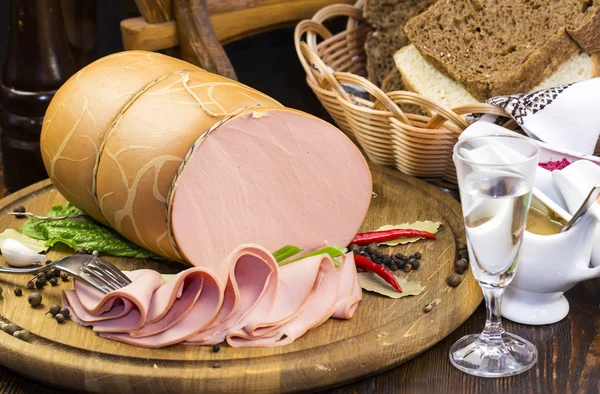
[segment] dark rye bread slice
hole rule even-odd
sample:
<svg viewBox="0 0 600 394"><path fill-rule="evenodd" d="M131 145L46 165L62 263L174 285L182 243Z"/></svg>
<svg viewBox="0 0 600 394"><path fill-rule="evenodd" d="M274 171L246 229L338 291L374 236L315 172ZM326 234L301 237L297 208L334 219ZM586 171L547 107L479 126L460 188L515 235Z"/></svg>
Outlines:
<svg viewBox="0 0 600 394"><path fill-rule="evenodd" d="M407 21L433 4L436 0L366 0L364 5L363 14L368 23L376 29L370 32L365 43L365 49L367 60L367 74L370 81L381 87L384 79L394 67L393 53L408 44L408 39L404 31L404 26Z"/></svg>
<svg viewBox="0 0 600 394"><path fill-rule="evenodd" d="M409 39L427 60L442 72L459 82L478 100L484 100L492 96L525 92L536 86L555 71L563 63L580 51L579 46L567 32L567 28L580 36L579 43L589 41L591 26L597 22L598 0L590 0L587 8L582 0L441 0L426 11L406 22L405 31ZM588 53L591 45L586 43Z"/></svg>
<svg viewBox="0 0 600 394"><path fill-rule="evenodd" d="M402 78L401 74L395 66L388 74L382 83L381 88L384 92L401 91L406 89Z"/></svg>
<svg viewBox="0 0 600 394"><path fill-rule="evenodd" d="M406 35L395 28L388 29L376 30L369 33L365 43L365 50L367 62L367 71L368 79L377 86L381 87L384 80L391 70L395 69L395 65L393 55L397 49L405 46L408 42Z"/></svg>

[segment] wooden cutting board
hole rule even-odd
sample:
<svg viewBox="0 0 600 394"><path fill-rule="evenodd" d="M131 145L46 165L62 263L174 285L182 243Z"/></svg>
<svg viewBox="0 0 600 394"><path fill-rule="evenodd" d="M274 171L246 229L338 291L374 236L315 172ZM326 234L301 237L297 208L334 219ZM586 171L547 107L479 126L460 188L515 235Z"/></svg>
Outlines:
<svg viewBox="0 0 600 394"><path fill-rule="evenodd" d="M345 321L332 319L313 329L290 345L276 348L233 348L223 345L218 353L212 352L212 347L178 345L160 349L144 349L100 338L90 330L71 321L61 324L45 313L51 304L60 304L60 290L72 287L72 281L42 288L43 307L35 309L28 304L27 297L31 291L24 287L31 276L0 275L0 285L4 293L0 300L0 312L3 319L31 332L34 337L27 343L0 331L0 363L15 372L45 383L81 391L100 392L149 393L214 392L243 393L311 390L338 385L387 370L420 354L451 333L471 315L483 299L479 287L469 270L459 287L451 288L444 283L451 272L458 245L464 241L464 227L459 203L433 186L390 169L372 165L375 197L361 231L372 230L382 225L425 220L440 221L444 224L436 239L393 248L397 251L423 253L421 268L406 275L407 279L419 281L426 289L421 295L394 300L366 292L353 319ZM0 229L10 228L19 229L23 221L6 214L19 205L23 205L31 212L45 214L53 205L67 202L48 181L42 181L0 201ZM122 269L152 268L164 273L176 273L182 266L170 263L120 258L106 258ZM52 259L73 252L66 249L50 251L48 258ZM12 291L16 286L23 287L23 296L16 297ZM423 313L423 307L430 303L436 304L430 313Z"/></svg>

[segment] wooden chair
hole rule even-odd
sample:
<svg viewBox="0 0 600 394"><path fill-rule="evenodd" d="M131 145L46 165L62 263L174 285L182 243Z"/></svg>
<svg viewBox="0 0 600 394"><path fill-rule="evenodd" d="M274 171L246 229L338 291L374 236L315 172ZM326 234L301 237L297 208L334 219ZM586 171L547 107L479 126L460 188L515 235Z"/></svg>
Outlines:
<svg viewBox="0 0 600 394"><path fill-rule="evenodd" d="M355 0L135 0L142 17L124 19L121 23L121 29L123 44L126 50L145 50L154 51L167 50L168 54L176 56L210 71L237 80L235 72L224 50L222 45L257 33L292 24L300 20L311 17L321 8L334 3L351 3Z"/></svg>

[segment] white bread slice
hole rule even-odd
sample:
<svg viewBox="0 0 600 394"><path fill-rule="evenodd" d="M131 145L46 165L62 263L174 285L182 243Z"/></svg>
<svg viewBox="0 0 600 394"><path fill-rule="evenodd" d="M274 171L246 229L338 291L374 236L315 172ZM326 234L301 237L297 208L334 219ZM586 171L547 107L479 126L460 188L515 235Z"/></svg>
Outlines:
<svg viewBox="0 0 600 394"><path fill-rule="evenodd" d="M448 107L452 108L462 105L475 103L479 102L460 84L442 73L424 59L417 49L411 44L397 51L393 56L397 67L402 76L403 81L407 89ZM597 55L591 56L585 53L579 53L560 66L557 71L533 89L532 92L550 87L576 82L600 76L600 62Z"/></svg>

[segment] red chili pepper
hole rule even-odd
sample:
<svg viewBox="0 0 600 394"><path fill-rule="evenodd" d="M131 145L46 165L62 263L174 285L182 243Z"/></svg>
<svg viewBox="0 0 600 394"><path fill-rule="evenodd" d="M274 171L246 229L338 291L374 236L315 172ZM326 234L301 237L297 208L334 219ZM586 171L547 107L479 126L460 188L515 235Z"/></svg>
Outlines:
<svg viewBox="0 0 600 394"><path fill-rule="evenodd" d="M368 258L357 254L354 254L355 263L356 267L371 272L375 273L396 289L398 292L402 293L402 289L399 284L395 276L382 265L377 264Z"/></svg>
<svg viewBox="0 0 600 394"><path fill-rule="evenodd" d="M379 243L391 240L402 238L422 237L425 238L436 239L436 235L430 232L410 229L394 229L392 230L386 230L360 233L355 236L351 243L361 246L365 246L372 242Z"/></svg>

